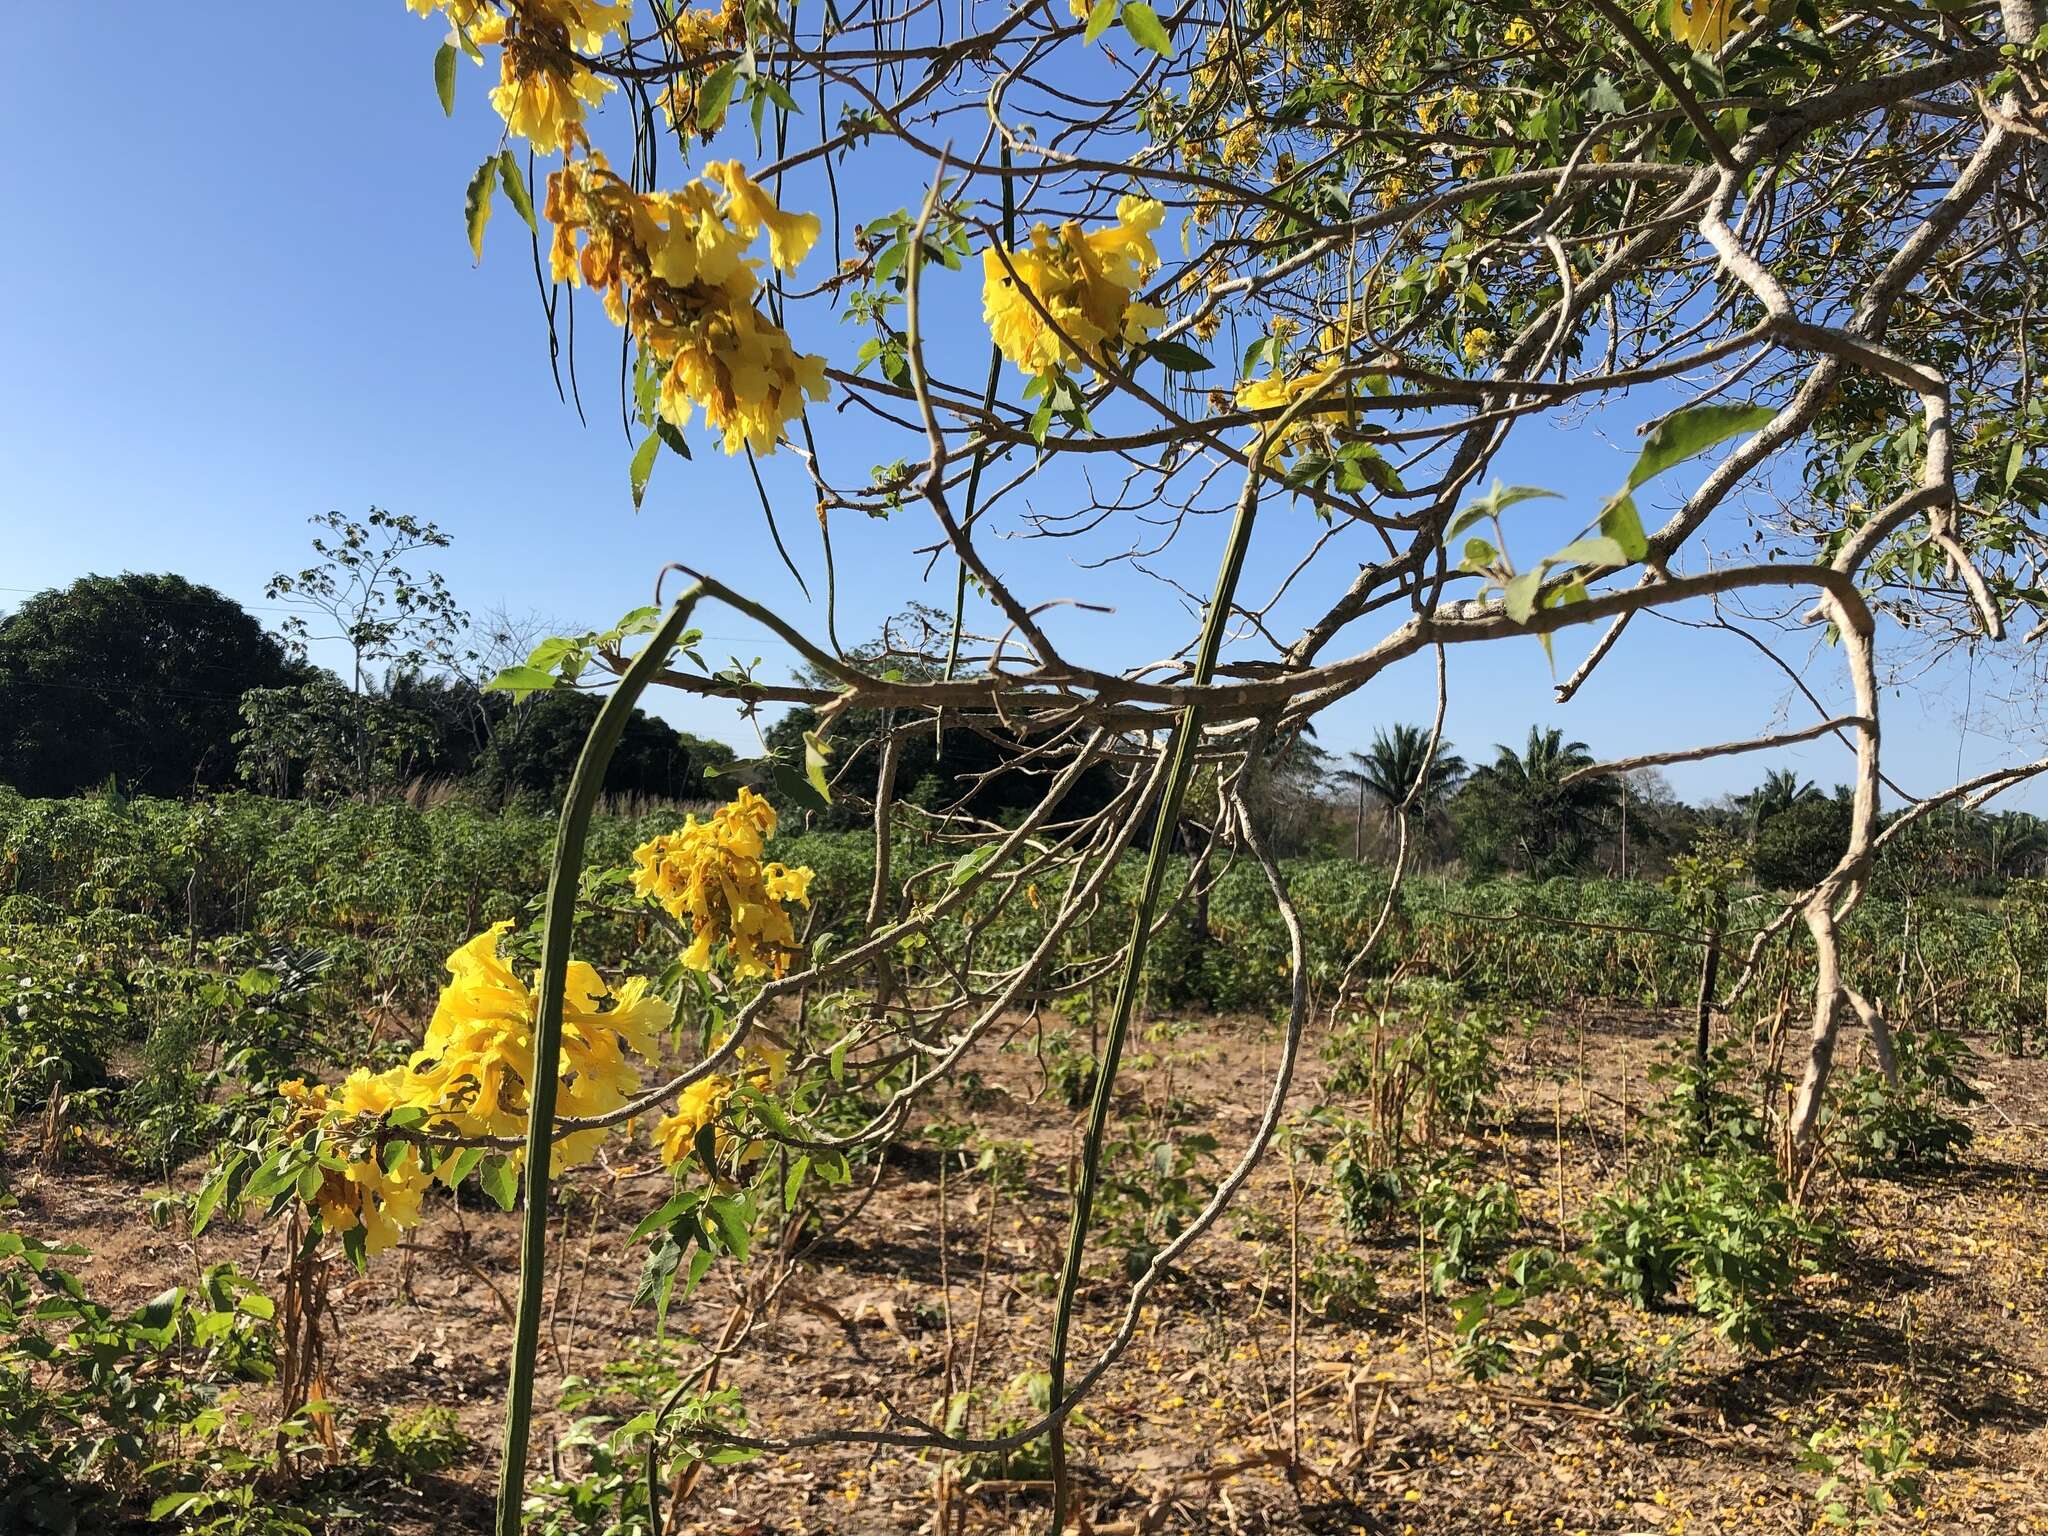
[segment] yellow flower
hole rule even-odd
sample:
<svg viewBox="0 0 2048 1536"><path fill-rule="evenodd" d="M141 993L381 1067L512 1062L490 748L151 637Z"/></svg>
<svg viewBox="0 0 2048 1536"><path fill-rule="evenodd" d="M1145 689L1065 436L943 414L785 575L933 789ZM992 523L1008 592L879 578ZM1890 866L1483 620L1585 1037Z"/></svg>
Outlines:
<svg viewBox="0 0 2048 1536"><path fill-rule="evenodd" d="M776 832L776 813L768 802L743 786L735 800L701 823L692 814L676 832L659 836L634 851L633 883L641 897L657 899L676 919L690 922L694 939L682 958L692 969L709 971L715 946L725 945L736 979L783 974L797 941L786 903L808 904L812 870L763 861L765 842Z"/></svg>
<svg viewBox="0 0 2048 1536"><path fill-rule="evenodd" d="M511 923L501 921L450 956L451 983L444 988L421 1045L408 1064L415 1087L435 1109L437 1119L462 1134L519 1135L525 1131L538 999L499 954L499 942ZM622 1107L641 1084L640 1074L625 1056L654 1057L657 1035L671 1016L667 1004L648 993L645 979L631 978L613 995L588 963L573 960L567 968L557 1108L561 1117L588 1118ZM587 1160L603 1137L603 1131L581 1131L556 1142L551 1166L558 1170Z"/></svg>
<svg viewBox="0 0 2048 1536"><path fill-rule="evenodd" d="M777 270L788 272L801 262L819 237L822 223L816 213L790 214L781 211L770 195L748 176L739 160L710 163L705 174L726 188L731 200L727 215L743 235L752 240L764 226L770 231L771 262Z"/></svg>
<svg viewBox="0 0 2048 1536"><path fill-rule="evenodd" d="M1497 338L1491 330L1484 327L1472 327L1466 331L1461 344L1462 355L1469 364L1479 364L1492 354L1496 348Z"/></svg>
<svg viewBox="0 0 2048 1536"><path fill-rule="evenodd" d="M1271 374L1238 385L1235 398L1239 407L1248 411L1278 411L1303 398L1339 400L1351 395L1362 381L1334 383L1335 376L1343 365L1340 357L1290 376ZM1344 429L1356 425L1356 410L1315 411L1311 405L1289 423L1273 446L1284 458L1304 446L1331 446ZM1261 430L1273 431L1273 421L1267 420Z"/></svg>
<svg viewBox="0 0 2048 1536"><path fill-rule="evenodd" d="M498 12L478 0L406 0L416 15L444 14L449 21L452 39L476 47L499 46L501 82L489 97L512 133L530 139L539 153L567 152L582 140L585 109L598 105L613 87L584 64L583 57L599 54L630 24L633 0L522 0L516 8Z"/></svg>
<svg viewBox="0 0 2048 1536"><path fill-rule="evenodd" d="M997 346L1012 363L1031 376L1105 356L1141 339L1165 320L1163 309L1133 298L1134 291L1160 264L1152 236L1164 220L1164 206L1156 200L1127 196L1119 200L1117 223L1090 232L1069 221L1056 233L1041 222L1031 230L1028 246L1006 253L992 247L984 253L984 316Z"/></svg>
<svg viewBox="0 0 2048 1536"><path fill-rule="evenodd" d="M1523 49L1535 42L1536 36L1534 27L1527 19L1518 17L1510 20L1504 30L1503 39L1505 46L1512 49Z"/></svg>
<svg viewBox="0 0 2048 1536"><path fill-rule="evenodd" d="M656 1131L656 1140L663 1165L672 1168L693 1156L697 1135L704 1127L714 1125L732 1089L731 1081L725 1077L711 1076L690 1085L679 1096L676 1109L659 1124Z"/></svg>

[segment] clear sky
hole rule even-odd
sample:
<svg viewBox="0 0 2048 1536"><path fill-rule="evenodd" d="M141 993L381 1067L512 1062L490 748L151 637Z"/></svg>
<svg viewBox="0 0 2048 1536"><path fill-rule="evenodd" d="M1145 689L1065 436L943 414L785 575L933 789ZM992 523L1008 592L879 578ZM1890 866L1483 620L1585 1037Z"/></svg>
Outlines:
<svg viewBox="0 0 2048 1536"><path fill-rule="evenodd" d="M439 564L466 607L539 611L569 629L604 622L645 600L662 561L684 558L751 592L815 635L825 626L773 555L746 468L703 443L691 465L664 455L642 511L631 508L617 392L618 338L591 303L580 308L579 367L588 426L556 397L524 229L502 202L474 268L461 230L463 184L498 138L479 72L464 66L452 123L434 99L430 62L441 31L394 1L29 8L12 17L0 75L0 191L13 233L0 248L0 609L87 572L168 570L219 588L276 622L262 590L270 573L304 563L309 514L379 505L438 521L456 540ZM1470 648L1453 659L1449 736L1470 759L1542 722L1613 756L1744 736L1813 718L1778 674L1744 643L1638 620L1629 641L1569 707L1551 703L1551 672L1535 640ZM1113 602L1114 615L1063 614L1054 634L1089 660L1123 667L1155 658L1188 627L1172 591L1125 568L1084 569L1103 546L1009 539L991 545L992 559L1035 593ZM1921 793L1982 768L2018 755L1993 677L1952 664L1918 680L1917 695L1887 702L1886 769ZM839 514L840 636L851 644L911 599L950 606L951 564L925 571L932 521L915 506L886 522ZM1630 419L1519 434L1499 473L1568 493L1567 504L1532 515L1532 548L1545 518L1568 535L1628 472ZM1435 689L1427 664L1407 664L1329 713L1319 731L1327 749L1362 747L1376 724L1427 717ZM1846 748L1821 745L1672 772L1679 792L1698 799L1748 787L1775 761L1829 784L1849 774ZM940 361L977 380L987 344L976 314L978 274L939 274ZM817 526L806 482L786 455L764 466L786 539L822 598ZM921 187L849 164L839 182L849 221L916 202ZM765 676L788 673L788 648L723 614L706 620L712 658L761 656ZM1264 514L1283 534L1256 547L1246 589L1267 590L1301 550L1283 521L1310 515L1275 500ZM1205 591L1224 531L1213 523L1187 530L1168 570ZM726 705L665 700L660 711L689 728L748 746L751 735ZM812 412L823 445L863 465L872 428L829 407ZM1795 637L1785 653L1836 703L1836 658ZM1072 504L1069 470L1028 488L1041 514ZM845 327L797 343L844 360L857 338ZM1647 522L1687 487L1676 475L1644 507ZM1559 643L1559 669L1570 670L1589 636ZM1316 596L1356 567L1339 557ZM1966 695L1974 729L1958 735Z"/></svg>

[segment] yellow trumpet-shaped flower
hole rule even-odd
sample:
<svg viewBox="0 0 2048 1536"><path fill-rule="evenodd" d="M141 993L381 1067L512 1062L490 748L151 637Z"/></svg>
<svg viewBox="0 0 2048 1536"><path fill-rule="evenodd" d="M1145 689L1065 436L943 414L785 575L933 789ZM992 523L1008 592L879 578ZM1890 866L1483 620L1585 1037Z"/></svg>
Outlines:
<svg viewBox="0 0 2048 1536"><path fill-rule="evenodd" d="M768 802L743 786L735 800L701 823L692 814L678 831L657 837L635 850L633 884L640 895L657 900L676 918L690 922L694 939L682 958L693 969L709 971L716 946L725 945L736 978L783 974L797 943L787 903L808 904L812 870L763 861L765 842L776 832L777 814Z"/></svg>
<svg viewBox="0 0 2048 1536"><path fill-rule="evenodd" d="M1152 238L1165 216L1161 202L1129 195L1119 201L1117 223L1090 232L1071 221L1055 232L1042 223L1033 227L1027 246L1006 253L994 247L984 252L984 316L997 346L1012 363L1032 376L1096 359L1143 339L1165 319L1164 310L1133 298L1139 285L1158 268L1160 260Z"/></svg>
<svg viewBox="0 0 2048 1536"><path fill-rule="evenodd" d="M778 271L792 271L804 258L820 236L821 224L819 217L813 213L790 214L782 211L768 192L751 179L738 159L711 163L706 169L706 176L725 188L731 201L726 215L749 241L765 227L770 233L770 261Z"/></svg>
<svg viewBox="0 0 2048 1536"><path fill-rule="evenodd" d="M499 944L510 924L504 921L478 935L449 958L451 976L409 1069L443 1121L460 1134L516 1135L524 1133L533 1065L538 998L500 955ZM611 993L588 963L571 961L566 976L557 1113L566 1118L590 1118L621 1107L640 1086L641 1077L626 1055L650 1058L671 1010L636 977ZM582 1130L557 1142L552 1163L558 1169L588 1160L604 1133Z"/></svg>
<svg viewBox="0 0 2048 1536"><path fill-rule="evenodd" d="M1329 446L1343 429L1357 424L1356 410L1316 411L1312 407L1323 399L1338 401L1352 394L1358 385L1333 382L1343 363L1335 360L1290 375L1274 373L1239 384L1235 396L1237 406L1249 411L1280 411L1298 401L1307 400L1310 404L1279 429L1275 420L1266 420L1262 430L1280 433L1272 446L1283 458L1304 447Z"/></svg>
<svg viewBox="0 0 2048 1536"><path fill-rule="evenodd" d="M693 1155L701 1132L708 1126L715 1127L733 1091L734 1081L730 1077L713 1075L690 1085L680 1094L674 1111L658 1125L654 1137L664 1165L673 1168ZM737 1053L752 1087L764 1091L777 1085L786 1077L789 1051L756 1035L742 1043ZM720 1130L716 1134L716 1152L722 1157L731 1153L732 1138ZM760 1151L758 1145L747 1149L743 1156L751 1158Z"/></svg>
<svg viewBox="0 0 2048 1536"><path fill-rule="evenodd" d="M422 16L440 13L450 22L451 38L474 49L493 46L500 48L500 84L491 91L490 100L513 134L529 139L539 153L568 152L582 140L586 109L599 105L613 86L590 68L586 60L604 51L631 24L632 0L521 0L517 6L494 7L483 0L406 0L409 9Z"/></svg>

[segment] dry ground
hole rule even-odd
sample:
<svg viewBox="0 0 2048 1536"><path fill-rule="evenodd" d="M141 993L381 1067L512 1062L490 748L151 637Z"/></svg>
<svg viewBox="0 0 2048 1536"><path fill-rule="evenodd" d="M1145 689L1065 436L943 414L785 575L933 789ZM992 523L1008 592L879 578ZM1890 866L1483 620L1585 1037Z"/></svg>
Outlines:
<svg viewBox="0 0 2048 1536"><path fill-rule="evenodd" d="M1661 1410L1627 1412L1512 1377L1478 1387L1450 1369L1445 1307L1423 1301L1412 1243L1358 1244L1345 1236L1314 1169L1301 1167L1298 1236L1302 1266L1362 1258L1378 1279L1378 1298L1340 1322L1305 1309L1290 1352L1290 1181L1277 1156L1155 1305L1073 1437L1089 1523L1099 1532L1645 1533L1805 1532L1821 1526L1817 1472L1799 1458L1815 1429L1855 1425L1874 1402L1906 1403L1931 1470L1924 1511L1900 1523L1933 1531L2048 1531L2048 1063L1984 1059L1976 1144L1961 1171L1929 1182L1825 1181L1819 1193L1847 1228L1843 1248L1784 1311L1774 1352L1742 1358L1686 1314L1617 1314L1644 1362L1669 1350L1675 1361ZM897 1149L861 1218L814 1249L729 1367L760 1433L879 1425L887 1404L932 1413L947 1355L983 1389L975 1426L1026 1410L1003 1387L1044 1360L1074 1113L1047 1097L1025 1025L977 1064L986 1094L933 1109L997 1139L1031 1143L1026 1188L997 1192L986 1176L941 1170L928 1140ZM486 1530L517 1242L514 1216L441 1202L403 1255L386 1255L365 1277L340 1276L331 1391L345 1415L451 1405L476 1446L464 1462L408 1487L383 1474L337 1471L362 1519L335 1529L452 1536ZM1553 1242L1628 1157L1653 1053L1684 1027L1676 1017L1600 1009L1538 1020L1505 1044L1508 1111L1475 1149L1517 1183L1529 1242ZM840 1449L710 1471L674 1517L677 1530L726 1536L931 1530L938 1463L905 1454ZM134 1177L82 1147L66 1172L40 1175L14 1158L12 1225L95 1250L82 1272L95 1295L137 1301L221 1257L271 1275L275 1232L222 1224L199 1241L148 1225ZM664 1189L642 1148L639 1163L581 1175L564 1200L542 1393L550 1403L562 1371L592 1376L652 1332L652 1317L630 1305L640 1261L626 1238ZM1251 1131L1278 1036L1265 1022L1213 1020L1141 1040L1123 1113L1214 1135L1227 1158ZM972 1467L952 1484L968 1532L1044 1530L1045 1495L1030 1479ZM670 1320L684 1342L717 1334L733 1305L732 1283L717 1272ZM1084 1356L1121 1310L1120 1262L1105 1252L1085 1293ZM1315 1104L1326 1069L1309 1050L1294 1107Z"/></svg>

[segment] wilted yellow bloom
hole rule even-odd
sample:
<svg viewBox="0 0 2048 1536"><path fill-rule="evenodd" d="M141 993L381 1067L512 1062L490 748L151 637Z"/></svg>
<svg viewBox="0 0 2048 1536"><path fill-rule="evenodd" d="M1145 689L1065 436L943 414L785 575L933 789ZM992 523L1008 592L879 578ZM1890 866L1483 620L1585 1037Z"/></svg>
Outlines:
<svg viewBox="0 0 2048 1536"><path fill-rule="evenodd" d="M709 971L715 946L726 945L736 978L783 974L797 941L786 903L808 904L812 870L763 861L765 842L776 832L776 812L767 801L743 787L735 800L701 823L692 814L676 832L659 836L635 850L633 884L640 895L658 900L672 915L691 924L694 937L682 960L695 970Z"/></svg>
<svg viewBox="0 0 2048 1536"><path fill-rule="evenodd" d="M1160 264L1152 236L1164 220L1164 206L1156 200L1127 196L1119 200L1117 223L1087 232L1070 221L1056 233L1042 222L1033 228L1028 246L1005 254L994 248L984 251L984 316L1003 356L1032 376L1094 360L1142 339L1166 319L1162 308L1133 298L1134 291Z"/></svg>

